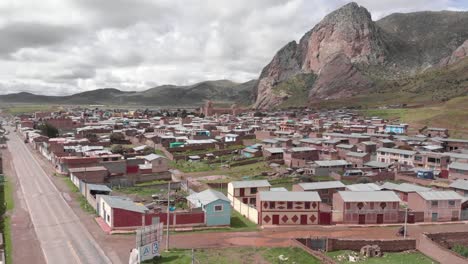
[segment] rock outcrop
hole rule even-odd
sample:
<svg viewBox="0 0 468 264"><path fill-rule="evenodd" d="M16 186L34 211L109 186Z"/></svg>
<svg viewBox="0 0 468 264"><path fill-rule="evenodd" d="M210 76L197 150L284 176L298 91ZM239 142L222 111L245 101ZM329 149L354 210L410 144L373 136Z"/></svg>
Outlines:
<svg viewBox="0 0 468 264"><path fill-rule="evenodd" d="M445 66L453 64L458 62L462 60L468 56L468 40L467 40L459 47L449 56L441 60L442 61L438 64L441 66Z"/></svg>
<svg viewBox="0 0 468 264"><path fill-rule="evenodd" d="M254 108L265 109L280 105L291 96L276 92L274 88L280 85L289 79L299 74L313 74L319 77L308 88L309 94L308 103L326 99L339 99L371 91L374 87L375 80L394 80L419 73L437 64L449 64L466 56L468 44L460 46L462 41L468 38L468 29L460 25L468 22L468 12L421 12L405 14L393 14L376 22L372 21L370 13L363 7L355 3L349 3L328 15L300 39L299 43L292 41L276 53L272 60L263 70L253 91L255 100ZM431 31L431 27L440 30L441 34Z"/></svg>

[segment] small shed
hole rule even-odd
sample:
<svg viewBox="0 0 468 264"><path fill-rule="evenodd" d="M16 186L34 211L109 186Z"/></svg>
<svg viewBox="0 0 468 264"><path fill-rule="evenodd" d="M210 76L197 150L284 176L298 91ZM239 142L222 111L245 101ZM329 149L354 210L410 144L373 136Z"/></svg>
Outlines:
<svg viewBox="0 0 468 264"><path fill-rule="evenodd" d="M187 197L187 200L190 208L201 208L205 212L206 226L223 226L230 225L231 207L229 199L222 193L218 191L210 189L197 193L192 194Z"/></svg>

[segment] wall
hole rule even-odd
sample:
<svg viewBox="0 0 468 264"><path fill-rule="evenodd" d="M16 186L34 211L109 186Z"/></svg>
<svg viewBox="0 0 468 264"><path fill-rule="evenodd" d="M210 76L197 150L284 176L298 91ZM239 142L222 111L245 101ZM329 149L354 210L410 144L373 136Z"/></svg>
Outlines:
<svg viewBox="0 0 468 264"><path fill-rule="evenodd" d="M231 198L230 198L232 202L233 208L237 211L242 215L246 217L251 221L257 224L258 224L258 211L254 208L247 205L241 202L239 199L233 197Z"/></svg>
<svg viewBox="0 0 468 264"><path fill-rule="evenodd" d="M457 255L449 249L443 247L434 241L432 241L430 237L426 234L422 234L419 240L417 249L424 254L441 263L460 264L466 264L467 260ZM435 236L433 233L431 236ZM466 237L466 232L465 235Z"/></svg>
<svg viewBox="0 0 468 264"><path fill-rule="evenodd" d="M395 240L364 240L346 239L342 239L328 238L327 245L327 251L347 250L358 251L364 246L369 245L378 245L383 252L398 252L416 249L416 239L411 239L401 240L403 239Z"/></svg>
<svg viewBox="0 0 468 264"><path fill-rule="evenodd" d="M206 225L209 226L215 226L230 225L231 211L231 206L229 202L227 201L222 200L218 200L206 205L205 209L206 215ZM214 208L217 205L221 205L223 206L223 210L219 212L215 211Z"/></svg>

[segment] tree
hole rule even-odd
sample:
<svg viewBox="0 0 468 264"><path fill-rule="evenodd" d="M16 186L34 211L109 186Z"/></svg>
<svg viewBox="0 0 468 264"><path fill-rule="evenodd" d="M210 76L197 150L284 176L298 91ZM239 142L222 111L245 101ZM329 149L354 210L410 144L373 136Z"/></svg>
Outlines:
<svg viewBox="0 0 468 264"><path fill-rule="evenodd" d="M41 132L41 134L50 138L54 138L59 136L59 132L57 128L50 124L46 123L43 123L39 125L38 128Z"/></svg>
<svg viewBox="0 0 468 264"><path fill-rule="evenodd" d="M124 146L120 144L116 144L111 147L111 152L115 154L120 154L122 155L129 152L129 148Z"/></svg>
<svg viewBox="0 0 468 264"><path fill-rule="evenodd" d="M116 144L122 142L124 139L125 141L125 136L121 133L112 133L110 136L110 140L112 144Z"/></svg>
<svg viewBox="0 0 468 264"><path fill-rule="evenodd" d="M181 112L181 118L186 118L188 115L187 110L183 109Z"/></svg>
<svg viewBox="0 0 468 264"><path fill-rule="evenodd" d="M154 153L155 153L155 149L149 146L146 146L143 151L143 155L148 155Z"/></svg>
<svg viewBox="0 0 468 264"><path fill-rule="evenodd" d="M88 134L85 136L89 141L90 142L94 143L99 141L99 139L97 135L98 134L92 133L90 134Z"/></svg>

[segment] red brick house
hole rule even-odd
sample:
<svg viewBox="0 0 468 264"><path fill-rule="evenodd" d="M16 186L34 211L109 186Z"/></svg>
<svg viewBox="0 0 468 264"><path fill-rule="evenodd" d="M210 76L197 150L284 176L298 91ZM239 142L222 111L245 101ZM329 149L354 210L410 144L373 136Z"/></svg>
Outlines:
<svg viewBox="0 0 468 264"><path fill-rule="evenodd" d="M376 224L397 223L398 221L400 198L392 191L363 191L359 192L347 191L338 191L333 196L333 222L347 224Z"/></svg>
<svg viewBox="0 0 468 264"><path fill-rule="evenodd" d="M318 160L319 156L318 150L314 148L306 147L293 147L295 148L288 149L284 152L283 157L286 166L291 167L303 167L305 166L307 162Z"/></svg>
<svg viewBox="0 0 468 264"><path fill-rule="evenodd" d="M269 191L265 192L258 192L257 197L258 223L260 225L308 225L319 224L319 220L320 204L321 200L317 192L282 192Z"/></svg>

